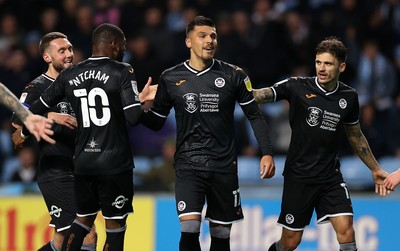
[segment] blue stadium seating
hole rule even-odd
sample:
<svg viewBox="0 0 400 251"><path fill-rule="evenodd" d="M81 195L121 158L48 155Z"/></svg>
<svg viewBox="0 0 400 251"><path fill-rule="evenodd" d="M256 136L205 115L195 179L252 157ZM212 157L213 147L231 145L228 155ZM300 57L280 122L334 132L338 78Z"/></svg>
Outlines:
<svg viewBox="0 0 400 251"><path fill-rule="evenodd" d="M391 173L399 169L400 167L400 159L399 157L389 156L385 156L380 158L379 157L378 161L380 165L386 172Z"/></svg>
<svg viewBox="0 0 400 251"><path fill-rule="evenodd" d="M340 158L341 168L340 168L344 179L346 183L348 188L359 191L372 189L374 186L374 182L371 173L366 165L356 156L345 156Z"/></svg>

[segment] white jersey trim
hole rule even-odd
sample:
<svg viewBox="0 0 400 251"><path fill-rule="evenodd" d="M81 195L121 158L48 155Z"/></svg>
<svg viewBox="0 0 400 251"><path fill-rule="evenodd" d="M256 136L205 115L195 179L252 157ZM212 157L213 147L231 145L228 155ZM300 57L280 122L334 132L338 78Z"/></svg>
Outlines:
<svg viewBox="0 0 400 251"><path fill-rule="evenodd" d="M204 218L210 222L218 224L227 225L234 223L235 223L245 220L242 218L237 220L231 221L228 222L215 220L208 217Z"/></svg>
<svg viewBox="0 0 400 251"><path fill-rule="evenodd" d="M278 223L277 224L277 225L292 231L303 231L307 225L305 227L301 228L292 228L282 224Z"/></svg>
<svg viewBox="0 0 400 251"><path fill-rule="evenodd" d="M191 215L201 215L201 212L191 212L187 213L181 214L180 213L179 218L184 216Z"/></svg>
<svg viewBox="0 0 400 251"><path fill-rule="evenodd" d="M353 216L353 213L340 213L336 214L328 214L324 216L317 220L317 223L320 224L328 223L330 217L331 218L341 216Z"/></svg>
<svg viewBox="0 0 400 251"><path fill-rule="evenodd" d="M327 96L332 94L336 92L339 88L339 84L340 83L336 82L336 86L335 89L329 92L326 90L318 83L317 78L316 76L315 78L315 83L320 90L326 94L324 95L328 95Z"/></svg>
<svg viewBox="0 0 400 251"><path fill-rule="evenodd" d="M212 59L212 64L211 62L210 66L205 69L201 71L198 71L189 66L188 62L190 61L185 61L184 64L185 67L190 71L194 73L198 76L199 76L207 72L213 67L215 61L216 60Z"/></svg>
<svg viewBox="0 0 400 251"><path fill-rule="evenodd" d="M242 103L240 103L238 104L242 106L247 105L253 102L255 99L254 98L250 100L250 101Z"/></svg>
<svg viewBox="0 0 400 251"><path fill-rule="evenodd" d="M126 110L132 107L140 105L140 103L134 103L136 104L132 104L127 106L122 109L125 110Z"/></svg>
<svg viewBox="0 0 400 251"><path fill-rule="evenodd" d="M148 110L157 116L163 118L167 118L167 116L165 116L156 112L155 113L152 109Z"/></svg>
<svg viewBox="0 0 400 251"><path fill-rule="evenodd" d="M43 97L40 97L40 101L48 108L50 108L50 106L41 98Z"/></svg>

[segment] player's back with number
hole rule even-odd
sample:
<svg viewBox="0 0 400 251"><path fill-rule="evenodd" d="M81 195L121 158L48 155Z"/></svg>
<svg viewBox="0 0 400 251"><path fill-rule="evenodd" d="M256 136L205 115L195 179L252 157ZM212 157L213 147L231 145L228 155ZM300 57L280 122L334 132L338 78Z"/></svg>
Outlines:
<svg viewBox="0 0 400 251"><path fill-rule="evenodd" d="M74 161L76 165L75 173L80 174L114 174L132 168L132 161L126 127L126 122L123 110L136 106L140 107L134 72L131 66L128 64L118 62L107 57L92 57L80 63L63 71L53 84L52 92L48 92L42 97L46 103L61 96L66 96L76 114L78 122L78 135L75 145L75 154Z"/></svg>

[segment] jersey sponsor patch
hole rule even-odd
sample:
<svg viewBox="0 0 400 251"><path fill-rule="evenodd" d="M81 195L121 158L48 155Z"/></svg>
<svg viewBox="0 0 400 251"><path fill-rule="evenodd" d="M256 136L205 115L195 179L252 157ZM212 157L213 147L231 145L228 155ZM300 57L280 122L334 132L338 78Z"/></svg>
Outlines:
<svg viewBox="0 0 400 251"><path fill-rule="evenodd" d="M252 85L249 77L246 77L244 80L245 85L247 90L250 92L252 91Z"/></svg>

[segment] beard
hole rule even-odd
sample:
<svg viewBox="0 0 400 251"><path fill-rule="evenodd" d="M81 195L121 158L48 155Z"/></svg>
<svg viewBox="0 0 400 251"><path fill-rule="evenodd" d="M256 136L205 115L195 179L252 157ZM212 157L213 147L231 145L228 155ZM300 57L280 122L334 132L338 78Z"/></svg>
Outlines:
<svg viewBox="0 0 400 251"><path fill-rule="evenodd" d="M63 63L59 63L57 64L53 64L53 68L58 72L60 73L60 72L66 68L67 68L73 64L68 64L68 65Z"/></svg>

